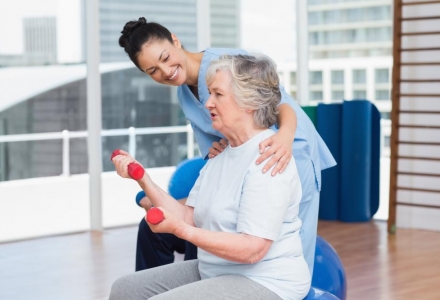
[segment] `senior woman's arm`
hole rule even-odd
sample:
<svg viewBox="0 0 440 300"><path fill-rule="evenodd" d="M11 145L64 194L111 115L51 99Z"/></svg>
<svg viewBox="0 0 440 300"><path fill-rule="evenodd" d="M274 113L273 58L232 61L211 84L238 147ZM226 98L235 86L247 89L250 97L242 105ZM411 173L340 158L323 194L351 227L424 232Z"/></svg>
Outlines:
<svg viewBox="0 0 440 300"><path fill-rule="evenodd" d="M192 210L187 208L184 204L177 201L166 192L153 182L151 178L147 172L145 172L143 177L137 181L140 186L146 194L153 205L157 207L162 207L171 212L180 220L188 222L190 225L194 226L194 222L192 216ZM116 170L119 175L124 178L131 178L127 171L128 165L132 163L136 163L144 167L138 162L127 152L120 150L120 154L112 158L112 162L114 163Z"/></svg>
<svg viewBox="0 0 440 300"><path fill-rule="evenodd" d="M297 117L295 112L289 104L285 103L278 106L279 113L278 118L279 130L276 134L261 142L259 146L261 155L255 163L259 164L265 161L268 157L273 156L266 164L263 169L264 173L268 171L272 166L276 164L271 173L274 177L278 172L281 173L285 170L292 157L292 147L297 125Z"/></svg>
<svg viewBox="0 0 440 300"><path fill-rule="evenodd" d="M144 176L141 180L137 181L141 187L145 192L149 196L150 200L155 207L160 207L165 209L173 214L177 219L182 221L186 223L191 226L195 226L193 219L193 209L189 207L178 201L177 201L155 183L152 180L146 172Z"/></svg>
<svg viewBox="0 0 440 300"><path fill-rule="evenodd" d="M180 238L187 240L204 250L212 254L227 260L245 264L252 264L260 261L266 254L274 241L241 233L216 232L189 226L184 226L176 230L176 235Z"/></svg>
<svg viewBox="0 0 440 300"><path fill-rule="evenodd" d="M180 220L173 214L160 207L164 214L164 220L157 225L149 224L153 232L162 233L170 233L180 238L188 241L200 248L212 254L227 260L245 264L252 264L260 261L267 253L273 242L272 240L267 239L242 233L234 233L214 231L198 228L189 224L185 221ZM186 206L187 213L192 214L193 208Z"/></svg>

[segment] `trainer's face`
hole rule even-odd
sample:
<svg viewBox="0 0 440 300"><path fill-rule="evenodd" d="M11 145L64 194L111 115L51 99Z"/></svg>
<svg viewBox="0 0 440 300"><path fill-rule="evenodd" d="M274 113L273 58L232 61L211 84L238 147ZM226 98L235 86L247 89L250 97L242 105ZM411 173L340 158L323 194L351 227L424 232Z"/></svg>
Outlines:
<svg viewBox="0 0 440 300"><path fill-rule="evenodd" d="M152 79L159 83L176 86L184 84L187 78L187 62L186 57L179 41L175 35L172 35L173 39L173 43L171 43L167 40L154 40L145 44L138 56L138 63L141 69L146 73L151 76Z"/></svg>

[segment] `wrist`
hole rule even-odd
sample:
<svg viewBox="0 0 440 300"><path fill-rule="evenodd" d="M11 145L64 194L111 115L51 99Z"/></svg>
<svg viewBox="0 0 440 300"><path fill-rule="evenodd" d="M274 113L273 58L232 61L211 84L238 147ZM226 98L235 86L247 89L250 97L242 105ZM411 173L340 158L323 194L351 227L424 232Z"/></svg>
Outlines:
<svg viewBox="0 0 440 300"><path fill-rule="evenodd" d="M181 223L176 229L174 233L174 235L181 239L183 239L189 241L191 237L192 233L191 232L193 228L193 227L184 222L181 222Z"/></svg>
<svg viewBox="0 0 440 300"><path fill-rule="evenodd" d="M287 128L287 126L281 126L278 131L281 135L293 141L294 139L294 132L290 129L292 128Z"/></svg>

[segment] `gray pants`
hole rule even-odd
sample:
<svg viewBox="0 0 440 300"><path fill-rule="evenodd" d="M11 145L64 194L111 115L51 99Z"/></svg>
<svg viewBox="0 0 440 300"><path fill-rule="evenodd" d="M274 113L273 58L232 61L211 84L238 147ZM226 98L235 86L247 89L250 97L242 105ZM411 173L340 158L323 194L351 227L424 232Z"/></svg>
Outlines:
<svg viewBox="0 0 440 300"><path fill-rule="evenodd" d="M138 300L142 299L161 300L223 300L227 299L254 300L280 300L281 298L265 287L243 276L233 275L226 275L204 280L201 280L198 268L198 260L192 260L162 266L134 273L120 278L113 283L109 300Z"/></svg>

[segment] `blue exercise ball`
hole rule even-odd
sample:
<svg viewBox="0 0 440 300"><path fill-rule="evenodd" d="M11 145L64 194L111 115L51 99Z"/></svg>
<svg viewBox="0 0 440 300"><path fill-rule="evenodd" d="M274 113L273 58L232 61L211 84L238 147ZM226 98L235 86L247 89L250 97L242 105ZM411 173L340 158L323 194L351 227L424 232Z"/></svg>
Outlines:
<svg viewBox="0 0 440 300"><path fill-rule="evenodd" d="M346 276L344 268L340 259L336 251L326 240L319 236L317 236L312 284L313 287L317 288L330 293L342 300L346 300Z"/></svg>
<svg viewBox="0 0 440 300"><path fill-rule="evenodd" d="M340 300L339 298L334 295L330 293L319 289L312 286L308 294L304 300Z"/></svg>
<svg viewBox="0 0 440 300"><path fill-rule="evenodd" d="M200 157L196 157L194 158L185 160L178 164L175 171L172 176L169 182L168 191L173 198L177 199L187 198L199 175L200 171L207 162Z"/></svg>
<svg viewBox="0 0 440 300"><path fill-rule="evenodd" d="M144 191L143 190L139 192L138 193L135 198L137 205L141 207L140 202L146 195Z"/></svg>

